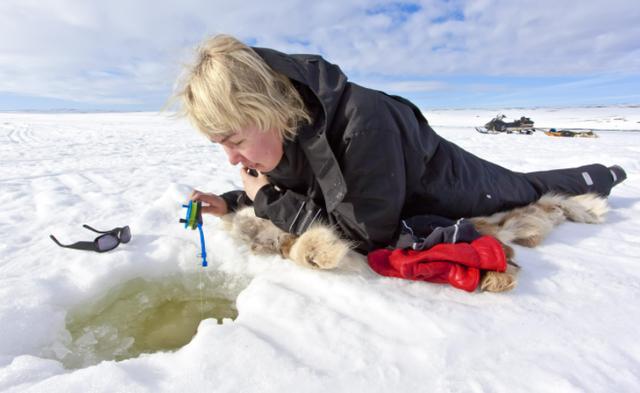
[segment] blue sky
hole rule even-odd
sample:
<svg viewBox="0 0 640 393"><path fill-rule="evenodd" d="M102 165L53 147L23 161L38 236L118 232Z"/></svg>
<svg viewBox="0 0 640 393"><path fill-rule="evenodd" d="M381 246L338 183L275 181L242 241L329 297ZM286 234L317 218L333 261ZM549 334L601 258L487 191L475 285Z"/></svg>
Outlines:
<svg viewBox="0 0 640 393"><path fill-rule="evenodd" d="M189 64L195 46L208 36L220 33L231 34L252 45L265 46L292 53L319 53L342 68L353 82L409 98L423 108L563 106L581 105L640 104L640 9L637 0L599 0L583 1L433 0L410 2L355 0L311 2L300 0L230 2L198 0L169 1L135 0L3 0L0 4L0 110L49 109L104 110L159 110L165 103L184 64Z"/></svg>

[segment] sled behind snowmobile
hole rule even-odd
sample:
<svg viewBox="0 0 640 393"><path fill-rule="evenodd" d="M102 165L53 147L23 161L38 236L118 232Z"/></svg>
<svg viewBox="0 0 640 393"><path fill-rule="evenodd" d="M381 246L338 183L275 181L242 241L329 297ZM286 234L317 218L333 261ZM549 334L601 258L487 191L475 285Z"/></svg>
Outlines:
<svg viewBox="0 0 640 393"><path fill-rule="evenodd" d="M596 138L599 136L592 131L594 130L587 130L581 129L583 130L571 129L564 129L556 130L554 127L549 130L544 132L546 136L561 137L575 137L592 138Z"/></svg>

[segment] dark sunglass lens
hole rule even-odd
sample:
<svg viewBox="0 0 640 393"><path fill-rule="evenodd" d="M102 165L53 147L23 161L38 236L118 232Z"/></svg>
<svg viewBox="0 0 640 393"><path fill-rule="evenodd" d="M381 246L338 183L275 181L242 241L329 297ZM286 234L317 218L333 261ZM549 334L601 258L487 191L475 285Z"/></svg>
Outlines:
<svg viewBox="0 0 640 393"><path fill-rule="evenodd" d="M126 243L128 243L131 239L131 235L130 228L127 226L126 226L121 230L120 234L120 238L121 242Z"/></svg>
<svg viewBox="0 0 640 393"><path fill-rule="evenodd" d="M118 245L118 240L116 236L112 234L109 234L101 236L97 239L97 246L99 251L106 251L110 250L114 248Z"/></svg>

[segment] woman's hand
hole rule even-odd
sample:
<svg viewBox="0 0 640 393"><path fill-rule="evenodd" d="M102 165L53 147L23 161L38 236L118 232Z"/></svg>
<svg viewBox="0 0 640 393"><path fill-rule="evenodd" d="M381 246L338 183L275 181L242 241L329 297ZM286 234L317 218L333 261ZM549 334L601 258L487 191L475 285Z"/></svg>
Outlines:
<svg viewBox="0 0 640 393"><path fill-rule="evenodd" d="M198 201L202 202L202 212L205 213L212 214L216 216L220 216L224 215L228 213L228 207L226 201L221 197L217 195L210 193L205 193L194 189L190 197L191 201Z"/></svg>
<svg viewBox="0 0 640 393"><path fill-rule="evenodd" d="M270 184L266 176L261 173L256 171L257 176L252 176L247 168L242 168L240 173L244 186L244 190L250 200L253 201L258 191L264 186Z"/></svg>

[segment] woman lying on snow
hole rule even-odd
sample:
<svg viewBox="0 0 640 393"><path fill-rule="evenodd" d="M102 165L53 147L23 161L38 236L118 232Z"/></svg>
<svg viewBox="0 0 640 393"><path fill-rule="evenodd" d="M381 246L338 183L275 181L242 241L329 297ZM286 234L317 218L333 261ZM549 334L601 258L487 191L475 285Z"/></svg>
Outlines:
<svg viewBox="0 0 640 393"><path fill-rule="evenodd" d="M342 237L350 240L357 251L364 253L396 244L401 231L401 220L411 217L435 215L455 220L464 217L484 216L530 204L550 192L575 195L593 192L606 197L614 186L626 178L625 172L618 166L608 168L599 164L543 172L517 173L479 158L436 134L418 108L406 99L363 87L348 81L338 66L328 62L318 55L289 55L270 49L249 47L230 36L220 35L203 42L195 66L186 74L180 93L184 112L196 127L213 142L221 144L232 165L240 164L244 191L233 191L220 195L194 191L191 199L204 202L203 212L221 216L237 210L244 205L253 205L255 215L268 220L287 233L300 236L315 223L324 222L339 230Z"/></svg>

